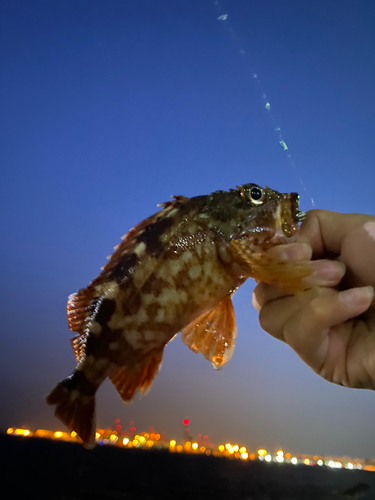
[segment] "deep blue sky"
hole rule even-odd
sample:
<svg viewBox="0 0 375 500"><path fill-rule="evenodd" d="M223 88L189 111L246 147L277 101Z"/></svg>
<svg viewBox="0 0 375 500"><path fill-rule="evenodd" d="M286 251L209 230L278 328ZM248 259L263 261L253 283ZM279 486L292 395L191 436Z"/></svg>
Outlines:
<svg viewBox="0 0 375 500"><path fill-rule="evenodd" d="M37 428L62 428L43 398L55 383L69 374L75 365L65 315L66 296L89 284L123 234L173 194L198 195L248 182L264 183L280 191L300 191L302 208L310 209L313 196L316 208L375 214L375 164L374 160L375 112L375 4L370 0L358 2L344 0L224 1L217 8L211 0L176 1L172 0L103 0L25 1L13 0L0 3L1 181L2 226L1 263L1 400L0 427L27 425ZM102 385L98 395L98 425L109 426L117 416L125 423L133 419L140 430L152 425L177 438L182 434L182 418L190 418L192 433L208 433L214 442L239 441L252 448L262 446L271 449L281 446L293 452L375 456L374 418L375 394L369 391L351 390L331 385L310 371L289 348L261 331L250 301L253 282L246 283L234 298L239 330L237 348L230 364L219 373L201 356L192 354L177 338L166 348L163 366L148 396L125 407L109 382ZM280 147L261 94L265 92L296 169ZM216 20L224 12L229 16L226 23ZM309 192L301 191L300 176ZM256 71L261 86L250 76Z"/></svg>

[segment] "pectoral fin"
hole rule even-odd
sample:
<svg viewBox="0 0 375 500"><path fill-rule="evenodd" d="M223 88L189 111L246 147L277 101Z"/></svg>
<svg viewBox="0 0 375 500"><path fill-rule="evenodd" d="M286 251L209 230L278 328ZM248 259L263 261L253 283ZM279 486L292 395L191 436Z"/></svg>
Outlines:
<svg viewBox="0 0 375 500"><path fill-rule="evenodd" d="M304 290L302 279L312 274L312 268L309 261L280 261L273 258L265 252L251 244L245 240L233 240L230 244L230 249L237 262L247 271L248 275L258 281L262 281L269 284L280 288L288 292L293 293Z"/></svg>
<svg viewBox="0 0 375 500"><path fill-rule="evenodd" d="M217 306L215 309L201 315L184 328L181 332L182 341L194 352L200 352L211 362L216 369L222 368L230 359L234 350L237 331L234 311L230 295L227 295Z"/></svg>

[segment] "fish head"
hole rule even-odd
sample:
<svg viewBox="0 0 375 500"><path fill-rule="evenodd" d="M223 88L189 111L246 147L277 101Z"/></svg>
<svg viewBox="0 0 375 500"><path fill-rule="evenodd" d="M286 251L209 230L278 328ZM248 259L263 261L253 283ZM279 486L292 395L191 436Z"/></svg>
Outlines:
<svg viewBox="0 0 375 500"><path fill-rule="evenodd" d="M242 200L243 204L237 211L238 220L234 227L232 239L252 239L254 244L264 250L278 244L287 243L298 232L299 224L305 217L305 213L299 210L299 196L296 192L286 193L281 193L267 187L263 188L255 184L245 184L236 188Z"/></svg>

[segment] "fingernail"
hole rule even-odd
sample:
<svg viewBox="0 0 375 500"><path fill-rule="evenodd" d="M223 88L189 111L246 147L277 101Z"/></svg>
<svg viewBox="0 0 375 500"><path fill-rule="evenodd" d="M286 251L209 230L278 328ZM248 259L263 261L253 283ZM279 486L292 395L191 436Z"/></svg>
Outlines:
<svg viewBox="0 0 375 500"><path fill-rule="evenodd" d="M365 227L364 228L370 237L371 238L374 240L375 240L375 222L373 221L369 221L371 222L366 222L363 227Z"/></svg>
<svg viewBox="0 0 375 500"><path fill-rule="evenodd" d="M344 264L340 262L336 261L316 261L311 264L316 268L312 276L317 279L327 284L331 283L335 283L343 277L346 269Z"/></svg>
<svg viewBox="0 0 375 500"><path fill-rule="evenodd" d="M374 296L374 290L372 286L367 286L365 287L355 288L343 291L339 293L339 299L346 305L354 308L362 306L369 303L373 300Z"/></svg>

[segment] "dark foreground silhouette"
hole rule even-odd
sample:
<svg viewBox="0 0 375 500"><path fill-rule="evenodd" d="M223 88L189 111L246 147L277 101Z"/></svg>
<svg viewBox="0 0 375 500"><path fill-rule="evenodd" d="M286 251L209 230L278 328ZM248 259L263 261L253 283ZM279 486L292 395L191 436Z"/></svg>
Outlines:
<svg viewBox="0 0 375 500"><path fill-rule="evenodd" d="M324 467L295 466L288 464L270 464L258 462L244 462L209 456L174 454L164 451L150 451L122 449L106 446L88 450L77 444L59 442L33 438L25 438L0 435L0 447L4 460L0 470L2 485L1 498L7 499L92 500L112 499L135 500L211 500L370 500L375 498L375 473L356 470L334 470Z"/></svg>

